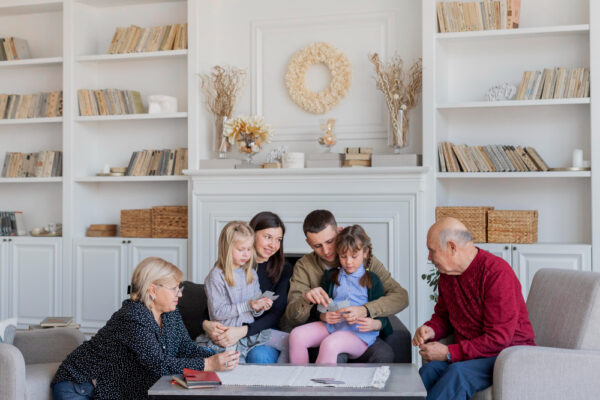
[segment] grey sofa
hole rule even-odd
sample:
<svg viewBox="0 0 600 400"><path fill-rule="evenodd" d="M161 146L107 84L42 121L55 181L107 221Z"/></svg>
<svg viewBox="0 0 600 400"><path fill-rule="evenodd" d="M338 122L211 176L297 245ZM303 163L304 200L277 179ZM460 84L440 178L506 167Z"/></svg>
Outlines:
<svg viewBox="0 0 600 400"><path fill-rule="evenodd" d="M490 399L499 400L517 399L540 400L591 399L600 397L600 380L597 375L600 370L600 274L596 273L553 269L542 269L535 274L527 301L527 306L536 337L536 346L518 346L507 348L501 352L494 366L493 386L475 395L474 400Z"/></svg>
<svg viewBox="0 0 600 400"><path fill-rule="evenodd" d="M44 330L17 331L13 345L0 343L0 400L40 400L51 399L50 383L53 378L58 367L65 357L84 341L85 337L79 330L71 328L53 328Z"/></svg>

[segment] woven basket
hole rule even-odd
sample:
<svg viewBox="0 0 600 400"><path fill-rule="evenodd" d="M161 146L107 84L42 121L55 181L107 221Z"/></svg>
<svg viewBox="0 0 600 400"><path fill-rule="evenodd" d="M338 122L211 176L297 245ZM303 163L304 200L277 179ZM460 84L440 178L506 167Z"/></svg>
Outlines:
<svg viewBox="0 0 600 400"><path fill-rule="evenodd" d="M488 212L488 241L491 243L536 243L538 232L538 212L535 210L497 210Z"/></svg>
<svg viewBox="0 0 600 400"><path fill-rule="evenodd" d="M488 212L494 209L494 207L475 206L459 206L455 207L436 207L436 221L443 217L453 217L461 221L467 228L471 232L474 242L480 243L484 243L488 241L487 232L487 223Z"/></svg>
<svg viewBox="0 0 600 400"><path fill-rule="evenodd" d="M135 210L121 210L121 237L140 237L147 238L152 237L152 209L137 209Z"/></svg>
<svg viewBox="0 0 600 400"><path fill-rule="evenodd" d="M160 206L152 208L152 237L157 238L188 238L188 210L187 206Z"/></svg>

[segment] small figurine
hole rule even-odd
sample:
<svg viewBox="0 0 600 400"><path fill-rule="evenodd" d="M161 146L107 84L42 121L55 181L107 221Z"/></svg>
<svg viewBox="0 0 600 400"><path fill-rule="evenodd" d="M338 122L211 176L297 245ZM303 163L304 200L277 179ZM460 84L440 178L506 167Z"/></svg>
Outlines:
<svg viewBox="0 0 600 400"><path fill-rule="evenodd" d="M327 152L331 151L331 149L337 142L337 138L333 132L335 125L335 118L330 118L321 123L321 130L325 131L323 135L317 139L319 144L326 147Z"/></svg>

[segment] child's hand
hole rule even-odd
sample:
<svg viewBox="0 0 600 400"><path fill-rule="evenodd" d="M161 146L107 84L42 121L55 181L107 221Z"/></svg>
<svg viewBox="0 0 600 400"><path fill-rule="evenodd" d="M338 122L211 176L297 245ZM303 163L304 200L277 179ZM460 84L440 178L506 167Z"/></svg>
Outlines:
<svg viewBox="0 0 600 400"><path fill-rule="evenodd" d="M202 324L202 328L212 341L215 342L217 338L230 328L216 321L204 320Z"/></svg>
<svg viewBox="0 0 600 400"><path fill-rule="evenodd" d="M358 327L359 332L378 331L382 328L382 324L380 320L375 319L366 317L361 317L356 320L356 324Z"/></svg>
<svg viewBox="0 0 600 400"><path fill-rule="evenodd" d="M340 322L341 320L341 315L337 312L327 312L325 313L321 313L320 317L322 321L323 321L330 324L335 324Z"/></svg>
<svg viewBox="0 0 600 400"><path fill-rule="evenodd" d="M263 310L266 310L270 309L273 303L269 298L264 297L257 300L250 300L249 302L250 306L255 312L259 312Z"/></svg>

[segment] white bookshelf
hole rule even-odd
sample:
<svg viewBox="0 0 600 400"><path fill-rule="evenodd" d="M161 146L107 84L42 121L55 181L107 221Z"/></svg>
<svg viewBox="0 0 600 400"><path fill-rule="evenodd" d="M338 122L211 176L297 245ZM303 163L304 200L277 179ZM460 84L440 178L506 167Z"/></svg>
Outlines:
<svg viewBox="0 0 600 400"><path fill-rule="evenodd" d="M478 145L496 144L532 146L552 168L570 167L573 148L584 149L584 159L594 162L597 158L594 140L599 125L593 118L599 111L590 98L488 102L484 97L489 87L507 82L518 87L524 71L558 67L589 67L592 75L599 73L592 26L600 12L590 0L560 1L529 0L522 3L520 29L471 32L437 33L436 1L430 0L423 5L423 64L432 67L424 72L424 128L424 165L431 165L434 173L430 176L427 223L433 223L435 206L488 205L500 209L535 209L539 211L538 243L559 243L566 246L583 243L599 254L599 239L591 234L600 230L600 220L596 208L598 187L595 176L591 171L569 171L490 173L439 173L438 142L447 141L457 144ZM592 257L594 270L600 271L600 257Z"/></svg>
<svg viewBox="0 0 600 400"><path fill-rule="evenodd" d="M59 183L63 181L63 177L37 177L15 178L5 178L0 178L0 183L18 183L22 184L37 183Z"/></svg>
<svg viewBox="0 0 600 400"><path fill-rule="evenodd" d="M18 67L31 66L50 65L57 64L62 64L64 58L60 57L46 57L42 58L35 58L19 60L0 61L0 68Z"/></svg>
<svg viewBox="0 0 600 400"><path fill-rule="evenodd" d="M149 59L176 57L187 57L189 51L187 50L179 50L161 51L118 54L102 54L83 56L78 56L75 60L81 63L104 62L128 60Z"/></svg>
<svg viewBox="0 0 600 400"><path fill-rule="evenodd" d="M12 119L0 119L0 125L15 125L38 124L54 124L63 122L63 117L50 117L46 118L34 118Z"/></svg>
<svg viewBox="0 0 600 400"><path fill-rule="evenodd" d="M82 177L75 178L74 181L80 183L96 183L100 182L113 183L146 182L154 182L158 183L163 182L171 182L188 181L188 176L174 175L176 176L128 176L118 177L104 176Z"/></svg>
<svg viewBox="0 0 600 400"><path fill-rule="evenodd" d="M81 116L75 117L75 121L82 122L112 121L140 120L165 119L178 119L187 118L188 115L187 112L179 112L177 113L149 114L147 113L134 114L116 115L87 116Z"/></svg>

